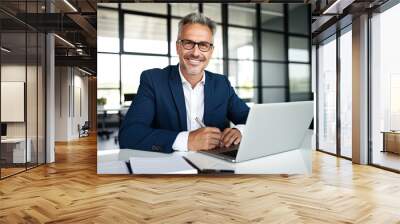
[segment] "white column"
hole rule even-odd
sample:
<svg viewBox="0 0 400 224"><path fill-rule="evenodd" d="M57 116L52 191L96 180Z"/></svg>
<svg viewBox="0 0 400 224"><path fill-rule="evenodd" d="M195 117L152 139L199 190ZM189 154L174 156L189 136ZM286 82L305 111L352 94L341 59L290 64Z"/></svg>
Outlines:
<svg viewBox="0 0 400 224"><path fill-rule="evenodd" d="M55 147L54 143L55 127L55 52L54 34L46 34L46 62L47 60L46 74L46 116L46 163L51 163L55 161Z"/></svg>
<svg viewBox="0 0 400 224"><path fill-rule="evenodd" d="M352 80L352 93L353 97L352 104L352 159L354 163L363 164L368 164L368 15L363 15L353 20L352 29L352 71L353 75Z"/></svg>

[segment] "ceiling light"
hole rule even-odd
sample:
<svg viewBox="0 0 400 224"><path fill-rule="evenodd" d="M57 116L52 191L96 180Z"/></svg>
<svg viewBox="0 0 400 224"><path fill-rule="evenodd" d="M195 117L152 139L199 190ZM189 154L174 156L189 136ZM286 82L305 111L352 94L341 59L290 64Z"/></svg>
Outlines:
<svg viewBox="0 0 400 224"><path fill-rule="evenodd" d="M82 69L78 67L78 71L79 70L84 73L90 76L93 75L87 71Z"/></svg>
<svg viewBox="0 0 400 224"><path fill-rule="evenodd" d="M331 4L327 9L326 8L322 14L342 14L344 9L353 3L356 0L337 0Z"/></svg>
<svg viewBox="0 0 400 224"><path fill-rule="evenodd" d="M7 53L10 53L12 51L4 47L1 47L1 51L3 51Z"/></svg>
<svg viewBox="0 0 400 224"><path fill-rule="evenodd" d="M78 12L78 11L68 0L64 0L64 1L73 11Z"/></svg>
<svg viewBox="0 0 400 224"><path fill-rule="evenodd" d="M56 34L53 35L65 43L73 48L75 48L75 45L74 45L70 42L60 36Z"/></svg>

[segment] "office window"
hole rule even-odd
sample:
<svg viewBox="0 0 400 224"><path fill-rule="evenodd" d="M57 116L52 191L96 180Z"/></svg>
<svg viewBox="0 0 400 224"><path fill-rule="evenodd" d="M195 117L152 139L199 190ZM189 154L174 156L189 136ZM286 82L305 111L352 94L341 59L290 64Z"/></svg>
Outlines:
<svg viewBox="0 0 400 224"><path fill-rule="evenodd" d="M397 28L400 20L400 4L398 4L381 13L375 14L371 19L371 53L371 65L372 69L371 76L370 110L371 121L370 130L372 137L372 163L378 165L400 171L400 157L397 153L400 146L396 141L400 135L392 132L400 132L400 65L398 56L400 51L400 34ZM385 136L382 132L386 132Z"/></svg>
<svg viewBox="0 0 400 224"><path fill-rule="evenodd" d="M262 72L263 70L262 79L262 85L265 86L285 86L287 81L286 70L286 66L288 66L284 63L262 63Z"/></svg>
<svg viewBox="0 0 400 224"><path fill-rule="evenodd" d="M167 13L167 4L159 3L157 3L157 7L154 7L154 4L150 3L121 3L121 8L125 10L142 12L153 13L166 15Z"/></svg>
<svg viewBox="0 0 400 224"><path fill-rule="evenodd" d="M228 76L232 86L235 87L240 87L253 88L257 83L257 77L256 66L254 62L252 61L244 60L241 60L237 61L229 61L229 74Z"/></svg>
<svg viewBox="0 0 400 224"><path fill-rule="evenodd" d="M170 48L171 56L177 56L176 47L176 42L178 38L178 34L179 22L181 20L177 19L171 19L171 40L170 44L171 50Z"/></svg>
<svg viewBox="0 0 400 224"><path fill-rule="evenodd" d="M265 60L286 61L285 51L286 51L284 43L284 35L270 32L263 32L261 33L262 43L262 59Z"/></svg>
<svg viewBox="0 0 400 224"><path fill-rule="evenodd" d="M351 158L352 156L352 37L351 26L349 26L347 30L341 35L340 40L340 119L341 125L340 123L341 132L340 130L341 138L341 155Z"/></svg>
<svg viewBox="0 0 400 224"><path fill-rule="evenodd" d="M98 88L119 88L119 72L120 68L119 59L120 56L117 54L109 54L99 53L97 57L97 61L98 61L97 65L98 71L97 75L98 83Z"/></svg>
<svg viewBox="0 0 400 224"><path fill-rule="evenodd" d="M122 91L122 95L128 93L136 93L139 86L140 80L140 76L143 71L154 68L163 68L168 66L168 58L166 57L149 56L129 55L121 55L121 75Z"/></svg>
<svg viewBox="0 0 400 224"><path fill-rule="evenodd" d="M309 35L309 33L310 19L308 10L309 6L308 4L289 4L288 7L289 12L288 16L289 24L289 32L292 33L300 34Z"/></svg>
<svg viewBox="0 0 400 224"><path fill-rule="evenodd" d="M208 71L219 74L223 74L223 60L221 59L211 59L209 62L209 63L206 69ZM224 75L226 75L225 73Z"/></svg>
<svg viewBox="0 0 400 224"><path fill-rule="evenodd" d="M118 15L118 11L101 9L99 8L97 14L98 25L97 28L97 50L100 52L114 52L118 53L120 49L119 42L119 30Z"/></svg>
<svg viewBox="0 0 400 224"><path fill-rule="evenodd" d="M263 97L263 102L261 103L270 103L285 102L286 98L286 88L264 88L262 89Z"/></svg>
<svg viewBox="0 0 400 224"><path fill-rule="evenodd" d="M336 39L335 35L324 43L321 44L318 49L318 62L319 67L318 76L319 81L318 85L318 89L324 91L319 91L318 97L319 103L319 117L318 121L319 131L319 149L325 151L336 154Z"/></svg>
<svg viewBox="0 0 400 224"><path fill-rule="evenodd" d="M246 102L250 102L255 103L253 102L258 102L258 91L260 91L256 88L248 87L236 87L234 89L236 93L242 100Z"/></svg>
<svg viewBox="0 0 400 224"><path fill-rule="evenodd" d="M281 4L261 4L261 18L262 28L265 29L281 31L284 31L284 16L283 5Z"/></svg>
<svg viewBox="0 0 400 224"><path fill-rule="evenodd" d="M217 29L215 34L214 37L214 49L213 53L212 58L217 58L222 59L223 57L223 46L222 31L222 27L221 25L217 25Z"/></svg>
<svg viewBox="0 0 400 224"><path fill-rule="evenodd" d="M255 37L253 37L254 30L240 28L228 27L228 40L229 58L234 59L242 59L251 60L255 59Z"/></svg>
<svg viewBox="0 0 400 224"><path fill-rule="evenodd" d="M309 38L297 37L289 37L289 61L294 62L309 62L309 42L310 42Z"/></svg>
<svg viewBox="0 0 400 224"><path fill-rule="evenodd" d="M104 106L104 108L108 109L119 108L120 106L120 94L119 89L98 89L97 92L97 99L104 98L106 99L106 103Z"/></svg>
<svg viewBox="0 0 400 224"><path fill-rule="evenodd" d="M157 18L153 17L125 14L124 35L124 51L129 52L151 53L160 54L168 54L167 33L167 20L162 18Z"/></svg>
<svg viewBox="0 0 400 224"><path fill-rule="evenodd" d="M120 99L119 91L120 85L120 61L119 63L120 58L119 54L104 54L98 53L97 56L97 82L98 94L101 90L101 94L96 95L98 99L103 97L106 98L106 104L103 106L106 108L117 108L117 105L119 105Z"/></svg>
<svg viewBox="0 0 400 224"><path fill-rule="evenodd" d="M194 12L198 12L198 8L199 4L197 3L170 3L171 7L171 12L172 16L184 17L190 13Z"/></svg>
<svg viewBox="0 0 400 224"><path fill-rule="evenodd" d="M289 63L289 77L290 83L289 81L290 100L293 101L299 101L310 98L310 94L311 88L310 83L311 85L310 78L310 65L308 64L303 64Z"/></svg>
<svg viewBox="0 0 400 224"><path fill-rule="evenodd" d="M222 14L221 9L221 4L219 3L204 3L203 6L203 11L204 15L205 15L213 20L218 23L220 23L222 22L221 15Z"/></svg>
<svg viewBox="0 0 400 224"><path fill-rule="evenodd" d="M249 27L255 27L256 25L256 13L255 4L247 3L233 3L228 5L228 23L233 25L237 25Z"/></svg>

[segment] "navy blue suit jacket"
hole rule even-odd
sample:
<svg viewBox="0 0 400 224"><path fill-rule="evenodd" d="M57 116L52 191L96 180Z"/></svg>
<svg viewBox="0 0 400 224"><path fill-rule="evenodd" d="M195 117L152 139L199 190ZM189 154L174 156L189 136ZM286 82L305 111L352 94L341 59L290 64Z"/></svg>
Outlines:
<svg viewBox="0 0 400 224"><path fill-rule="evenodd" d="M170 153L173 151L172 146L179 132L183 131L187 131L187 119L183 88L178 68L179 64L174 66L169 66L163 69L153 69L144 71L141 75L140 80L140 85L137 94L128 111L119 132L119 138L120 148L127 148ZM235 124L245 124L249 112L249 108L236 94L226 76L216 74L206 71L204 90L204 113L203 120L206 126L217 127L222 131L228 123L227 120L231 121Z"/></svg>

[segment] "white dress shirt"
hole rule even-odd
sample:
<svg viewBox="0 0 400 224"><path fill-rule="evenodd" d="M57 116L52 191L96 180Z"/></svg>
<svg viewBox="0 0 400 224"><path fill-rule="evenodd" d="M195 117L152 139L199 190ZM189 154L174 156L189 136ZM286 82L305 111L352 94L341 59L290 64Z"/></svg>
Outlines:
<svg viewBox="0 0 400 224"><path fill-rule="evenodd" d="M179 72L182 83L184 95L187 119L187 131L180 132L177 136L172 146L173 149L179 151L188 151L188 142L189 132L197 129L202 127L196 122L196 116L203 122L204 108L204 94L205 76L204 72L202 78L200 82L199 81L193 89L191 84L186 80L182 74L179 65ZM243 134L242 130L243 132L244 125L236 125L235 127Z"/></svg>

